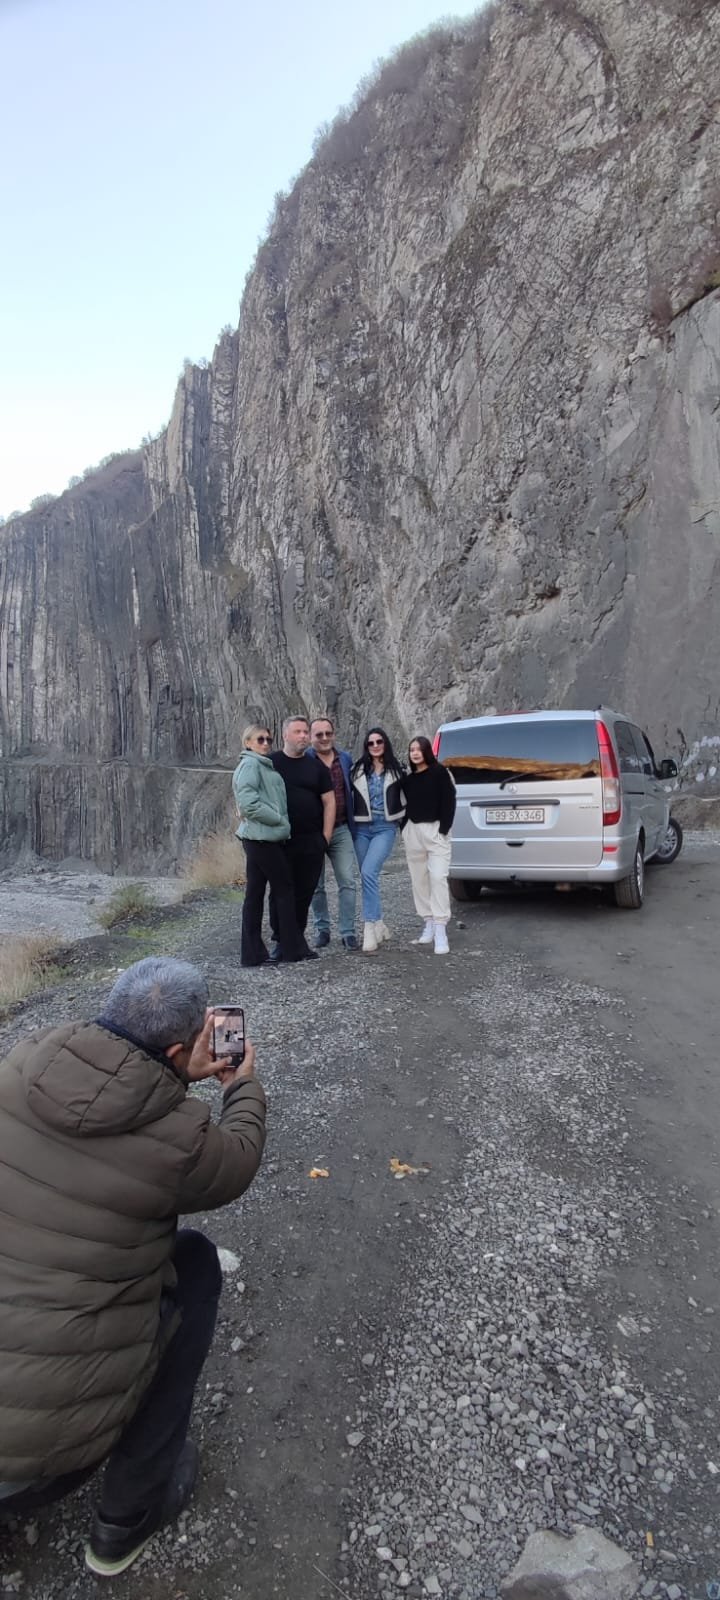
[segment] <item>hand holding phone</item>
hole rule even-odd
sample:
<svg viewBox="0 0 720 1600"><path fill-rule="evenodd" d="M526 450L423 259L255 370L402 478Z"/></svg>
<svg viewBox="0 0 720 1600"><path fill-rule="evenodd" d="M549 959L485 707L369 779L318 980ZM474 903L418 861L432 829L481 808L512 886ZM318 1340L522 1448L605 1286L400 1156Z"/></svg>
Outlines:
<svg viewBox="0 0 720 1600"><path fill-rule="evenodd" d="M189 1082L216 1078L225 1090L231 1082L249 1079L255 1074L255 1048L245 1034L243 1008L228 1005L208 1009L204 1026L196 1042L186 1070Z"/></svg>
<svg viewBox="0 0 720 1600"><path fill-rule="evenodd" d="M243 1007L228 1004L213 1007L213 1053L220 1064L225 1059L236 1067L245 1059L245 1023Z"/></svg>
<svg viewBox="0 0 720 1600"><path fill-rule="evenodd" d="M224 1091L228 1089L232 1084L246 1081L255 1075L255 1049L250 1040L246 1038L244 1059L239 1065L235 1065L227 1057L224 1062L218 1062L214 1075Z"/></svg>

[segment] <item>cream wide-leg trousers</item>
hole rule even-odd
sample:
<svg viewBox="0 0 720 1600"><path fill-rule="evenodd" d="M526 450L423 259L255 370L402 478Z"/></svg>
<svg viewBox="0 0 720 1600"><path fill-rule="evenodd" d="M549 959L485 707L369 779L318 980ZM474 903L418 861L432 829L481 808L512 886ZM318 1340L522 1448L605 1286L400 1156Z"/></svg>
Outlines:
<svg viewBox="0 0 720 1600"><path fill-rule="evenodd" d="M414 823L408 820L402 835L409 869L415 906L419 916L424 919L447 923L451 916L448 882L451 854L450 838L441 836L438 822Z"/></svg>

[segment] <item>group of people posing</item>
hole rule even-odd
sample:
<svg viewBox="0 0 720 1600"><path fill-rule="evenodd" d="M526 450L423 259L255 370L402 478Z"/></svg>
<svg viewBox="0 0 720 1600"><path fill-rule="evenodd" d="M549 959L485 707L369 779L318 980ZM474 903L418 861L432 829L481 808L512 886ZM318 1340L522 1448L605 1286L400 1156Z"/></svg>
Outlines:
<svg viewBox="0 0 720 1600"><path fill-rule="evenodd" d="M199 1468L199 1449L187 1434L193 1399L213 1337L222 1285L219 1252L202 1231L178 1226L179 1216L206 1212L238 1200L258 1172L265 1141L265 1095L255 1073L255 1049L246 1039L244 1058L216 1056L215 1020L204 975L183 961L150 956L121 973L94 1020L73 1019L20 1040L0 1068L0 1520L29 1517L95 1478L104 1463L84 1559L92 1574L110 1577L129 1569L158 1529L176 1522L192 1497ZM243 965L315 958L304 937L310 905L314 907L317 946L331 939L323 872L328 856L338 881L341 937L346 948L356 950L355 897L358 865L362 884L365 950L372 953L388 938L380 897L380 876L399 831L403 832L416 906L425 924L419 941L447 951L449 836L455 805L454 784L424 737L411 741L406 772L381 728L368 731L359 762L335 746L332 719L291 717L283 725L283 749L273 752L268 729L250 727L233 781L248 868L241 941ZM216 1080L222 1092L222 1110L214 1122L206 1098L187 1093L192 1084ZM268 953L261 932L267 885L274 944Z"/></svg>
<svg viewBox="0 0 720 1600"><path fill-rule="evenodd" d="M336 746L333 719L291 716L282 724L283 749L273 751L270 731L259 723L244 730L242 754L233 777L233 791L240 819L237 831L246 855L246 885L242 924L241 963L244 967L317 959L317 951L330 943L330 923L325 882L326 860L330 861L338 887L340 937L345 950L359 949L355 926L357 870L362 886L363 953L374 954L390 936L383 915L380 888L381 872L402 833L416 910L424 925L414 944L434 944L435 954L448 954L450 832L455 812L455 786L449 771L437 761L428 738L418 735L410 742L406 767L396 758L390 739L380 726L367 731L358 761ZM262 937L265 894L269 887L270 951ZM312 906L316 948L309 948L305 931Z"/></svg>

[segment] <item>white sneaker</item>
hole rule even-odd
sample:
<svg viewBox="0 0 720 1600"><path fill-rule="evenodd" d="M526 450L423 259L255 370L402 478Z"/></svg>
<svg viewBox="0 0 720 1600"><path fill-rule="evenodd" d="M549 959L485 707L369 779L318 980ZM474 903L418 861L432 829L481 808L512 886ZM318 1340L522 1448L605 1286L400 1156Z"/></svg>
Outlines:
<svg viewBox="0 0 720 1600"><path fill-rule="evenodd" d="M434 938L435 926L432 919L427 919L422 932L417 938L412 941L412 945L428 945L433 943Z"/></svg>
<svg viewBox="0 0 720 1600"><path fill-rule="evenodd" d="M374 926L377 943L378 945L390 939L390 933L383 920L375 922Z"/></svg>
<svg viewBox="0 0 720 1600"><path fill-rule="evenodd" d="M367 921L364 926L362 949L364 953L376 953L378 948L378 942L376 932L376 925Z"/></svg>
<svg viewBox="0 0 720 1600"><path fill-rule="evenodd" d="M449 953L449 947L446 926L442 923L436 923L434 926L434 952L436 955Z"/></svg>

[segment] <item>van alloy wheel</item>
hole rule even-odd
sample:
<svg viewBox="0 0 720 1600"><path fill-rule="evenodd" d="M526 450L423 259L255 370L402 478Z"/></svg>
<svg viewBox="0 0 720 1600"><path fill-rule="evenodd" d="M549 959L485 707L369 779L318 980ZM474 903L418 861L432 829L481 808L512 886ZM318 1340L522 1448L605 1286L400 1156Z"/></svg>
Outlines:
<svg viewBox="0 0 720 1600"><path fill-rule="evenodd" d="M677 857L682 847L683 839L683 832L678 820L670 816L667 830L653 860L659 864L666 865L672 863Z"/></svg>
<svg viewBox="0 0 720 1600"><path fill-rule="evenodd" d="M642 906L644 894L644 850L642 837L637 843L633 866L629 874L614 885L614 893L617 906L626 909L638 909Z"/></svg>

